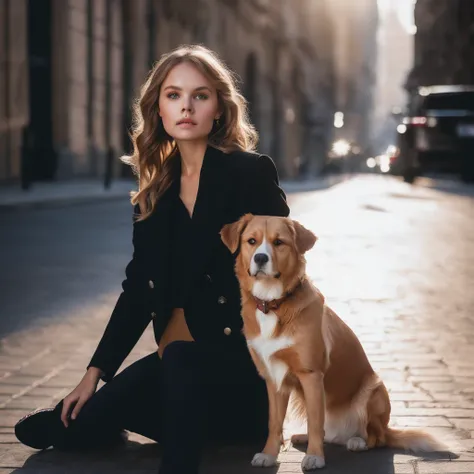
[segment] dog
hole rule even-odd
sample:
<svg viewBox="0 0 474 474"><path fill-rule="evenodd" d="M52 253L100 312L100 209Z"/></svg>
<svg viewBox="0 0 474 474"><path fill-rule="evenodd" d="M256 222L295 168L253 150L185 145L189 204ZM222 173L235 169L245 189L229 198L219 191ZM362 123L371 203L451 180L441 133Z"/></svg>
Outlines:
<svg viewBox="0 0 474 474"><path fill-rule="evenodd" d="M296 412L307 419L307 433L291 437L293 444L307 443L307 451L301 466L304 471L325 467L323 442L342 444L352 451L360 451L383 446L420 451L443 451L446 447L430 435L419 430L400 430L389 427L391 406L387 389L372 367L359 340L353 332L325 302L324 296L312 283L306 274L306 261L304 254L312 248L317 240L316 235L298 222L289 218L246 214L237 221L224 226L220 233L221 240L236 257L235 270L240 286L243 324L243 332L252 358L260 375L265 379L269 401L269 434L262 452L254 455L252 466L267 467L275 465L283 440L283 425L290 397L293 392Z"/></svg>

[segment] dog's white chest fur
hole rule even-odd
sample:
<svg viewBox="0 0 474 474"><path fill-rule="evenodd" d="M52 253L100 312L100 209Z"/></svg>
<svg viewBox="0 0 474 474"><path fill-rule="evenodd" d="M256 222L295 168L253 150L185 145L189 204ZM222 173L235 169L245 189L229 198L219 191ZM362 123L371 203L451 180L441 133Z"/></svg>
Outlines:
<svg viewBox="0 0 474 474"><path fill-rule="evenodd" d="M265 314L257 308L256 313L256 318L260 328L260 335L248 341L248 345L257 353L265 365L268 375L272 379L278 391L280 389L284 378L288 370L287 364L280 360L272 359L273 354L280 350L293 346L293 340L288 336L272 337L278 322L278 318L274 312L270 312Z"/></svg>

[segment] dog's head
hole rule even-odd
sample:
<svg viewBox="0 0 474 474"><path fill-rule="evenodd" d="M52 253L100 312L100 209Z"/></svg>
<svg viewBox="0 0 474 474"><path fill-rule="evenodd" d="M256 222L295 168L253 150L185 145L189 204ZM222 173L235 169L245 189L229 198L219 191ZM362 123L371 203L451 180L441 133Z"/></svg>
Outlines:
<svg viewBox="0 0 474 474"><path fill-rule="evenodd" d="M298 222L289 218L270 216L255 216L251 214L246 214L237 221L224 226L220 233L222 241L229 249L233 253L239 250L236 263L236 273L241 286L255 294L257 287L260 294L262 287L273 298L279 298L287 288L304 275L305 271L305 262L304 254L313 247L317 238L312 232L304 227Z"/></svg>

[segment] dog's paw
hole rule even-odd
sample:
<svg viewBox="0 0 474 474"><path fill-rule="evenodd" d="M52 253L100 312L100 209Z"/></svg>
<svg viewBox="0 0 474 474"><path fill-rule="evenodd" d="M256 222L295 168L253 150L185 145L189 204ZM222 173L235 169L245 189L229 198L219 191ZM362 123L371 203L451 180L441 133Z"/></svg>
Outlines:
<svg viewBox="0 0 474 474"><path fill-rule="evenodd" d="M315 455L311 455L307 454L303 459L301 465L302 470L305 471L317 469L322 468L325 466L325 461L324 457L319 456Z"/></svg>
<svg viewBox="0 0 474 474"><path fill-rule="evenodd" d="M269 454L261 453L256 453L251 461L251 465L255 467L271 467L276 465L277 463L277 457L274 456Z"/></svg>
<svg viewBox="0 0 474 474"><path fill-rule="evenodd" d="M346 446L349 451L364 451L368 449L366 441L363 438L359 437L352 437L347 441Z"/></svg>
<svg viewBox="0 0 474 474"><path fill-rule="evenodd" d="M295 434L291 436L291 443L295 445L307 444L308 442L308 435L306 434Z"/></svg>

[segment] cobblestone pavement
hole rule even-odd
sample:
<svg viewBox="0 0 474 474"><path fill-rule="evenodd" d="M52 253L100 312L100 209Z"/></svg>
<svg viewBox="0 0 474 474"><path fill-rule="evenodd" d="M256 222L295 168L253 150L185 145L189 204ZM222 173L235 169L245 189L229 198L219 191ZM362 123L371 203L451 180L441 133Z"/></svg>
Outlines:
<svg viewBox="0 0 474 474"><path fill-rule="evenodd" d="M343 317L359 336L374 366L388 386L393 404L392 424L403 427L422 427L434 434L455 436L458 444L456 454L422 458L397 451L382 449L361 453L348 453L342 447L326 446L327 474L385 474L474 473L474 291L474 204L472 191L455 185L439 190L428 180L413 188L391 177L363 176L346 181L327 190L290 194L292 216L314 231L320 237L315 247L307 256L308 272L326 296L328 303ZM100 473L119 472L156 473L160 447L148 440L132 434L126 449L84 455L72 455L48 450L41 453L18 444L13 434L14 422L33 408L51 405L66 395L80 379L117 297L118 289L94 299L93 308L87 302L71 311L69 317L32 326L0 340L0 474L13 473ZM202 470L204 474L258 472L248 466L256 447L230 447L209 450ZM300 473L300 462L304 454L292 447L280 455L280 467L261 472ZM148 331L127 360L126 365L154 349L152 333Z"/></svg>

